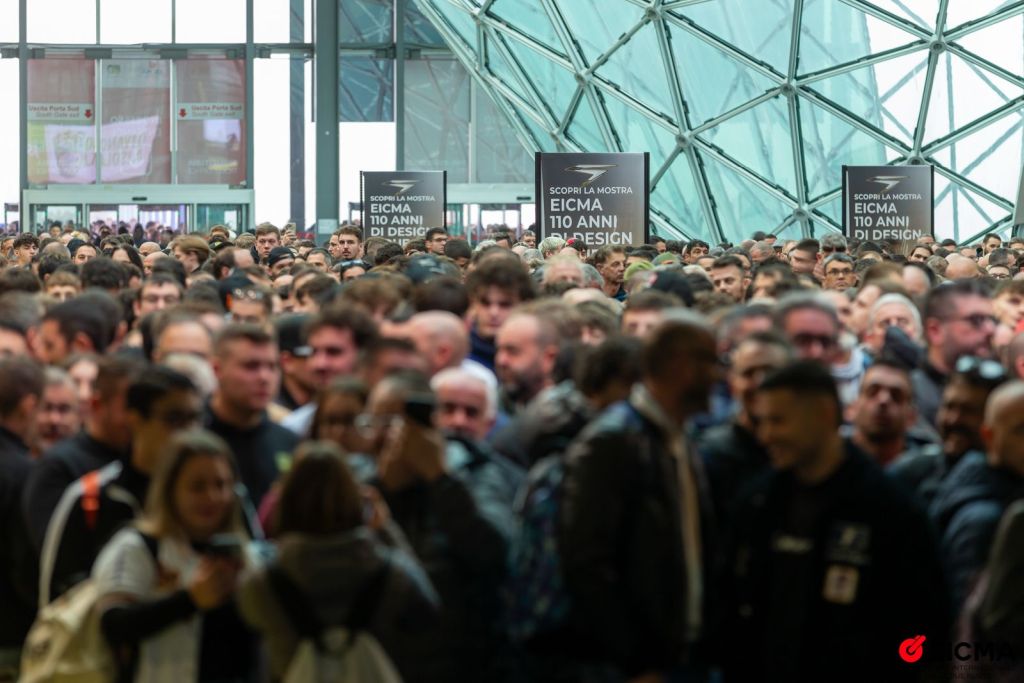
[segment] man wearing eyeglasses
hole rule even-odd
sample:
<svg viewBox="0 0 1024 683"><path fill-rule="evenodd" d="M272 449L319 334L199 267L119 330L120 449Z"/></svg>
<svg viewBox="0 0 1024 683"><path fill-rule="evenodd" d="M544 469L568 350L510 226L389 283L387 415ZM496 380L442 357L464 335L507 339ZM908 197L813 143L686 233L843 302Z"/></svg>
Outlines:
<svg viewBox="0 0 1024 683"><path fill-rule="evenodd" d="M954 369L958 358L969 355L987 359L993 357L992 340L998 324L987 286L978 280L970 279L943 284L931 291L925 305L924 328L927 351L923 365L913 372L915 396L919 412L930 424L935 425L940 398L948 376Z"/></svg>
<svg viewBox="0 0 1024 683"><path fill-rule="evenodd" d="M845 236L839 233L828 233L823 235L820 241L820 247L824 259L830 255L836 253L848 253L848 245Z"/></svg>
<svg viewBox="0 0 1024 683"><path fill-rule="evenodd" d="M842 291L855 286L857 279L854 269L853 259L845 253L837 252L826 257L824 261L824 273L825 277L823 287L830 290Z"/></svg>

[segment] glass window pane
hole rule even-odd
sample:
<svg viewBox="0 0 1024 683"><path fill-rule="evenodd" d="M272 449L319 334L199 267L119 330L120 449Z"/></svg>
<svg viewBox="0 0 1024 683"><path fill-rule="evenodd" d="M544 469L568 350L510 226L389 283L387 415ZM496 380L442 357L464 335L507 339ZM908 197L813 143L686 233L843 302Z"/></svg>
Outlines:
<svg viewBox="0 0 1024 683"><path fill-rule="evenodd" d="M83 0L31 0L27 5L27 23L28 41L33 42L85 44L96 43L95 2Z"/></svg>
<svg viewBox="0 0 1024 683"><path fill-rule="evenodd" d="M300 170L313 164L313 160L302 150L292 155L290 130L293 124L303 128L308 117L303 115L304 109L300 109L298 121L292 121L290 117L290 98L300 93L291 91L290 70L296 64L302 74L306 73L301 59L274 58L256 60L254 64L254 127L260 141L254 148L254 186L257 190L255 223L269 221L279 226L293 220L302 229L305 223L304 205L298 216L291 211L291 198L296 189L291 186L292 169L298 164ZM309 191L310 185L305 185L305 191Z"/></svg>
<svg viewBox="0 0 1024 683"><path fill-rule="evenodd" d="M7 93L11 96L8 106L0 107L0 129L10 133L0 136L0 158L11 160L18 160L20 152L19 145L18 122L20 106L19 75L19 64L17 59L0 59L0 91ZM20 181L18 163L13 163L0 164L0 223L5 223L2 212L2 203L18 203Z"/></svg>
<svg viewBox="0 0 1024 683"><path fill-rule="evenodd" d="M311 17L307 8L310 0L261 0L254 4L254 41L275 43L304 42L304 28L298 23L299 28L303 28L294 41L290 37L293 21L302 21L308 28ZM291 11L297 4L298 12Z"/></svg>
<svg viewBox="0 0 1024 683"><path fill-rule="evenodd" d="M242 184L246 178L245 117L245 75L244 60L195 60L176 61L177 101L175 105L178 136L178 183Z"/></svg>
<svg viewBox="0 0 1024 683"><path fill-rule="evenodd" d="M176 0L175 10L176 14L176 42L195 43L241 43L246 41L246 7L245 0L217 0L213 2L206 0Z"/></svg>
<svg viewBox="0 0 1024 683"><path fill-rule="evenodd" d="M389 59L378 59L367 57L352 57L343 55L340 59L340 67L339 108L341 121L376 122L393 121L394 61Z"/></svg>
<svg viewBox="0 0 1024 683"><path fill-rule="evenodd" d="M15 42L19 40L18 7L19 5L18 0L0 0L0 41L5 42Z"/></svg>
<svg viewBox="0 0 1024 683"><path fill-rule="evenodd" d="M475 110L473 114L476 126L475 165L475 177L471 181L501 183L516 182L527 183L532 181L534 169L533 154L527 151L513 129L500 111L485 92L478 90L475 99Z"/></svg>
<svg viewBox="0 0 1024 683"><path fill-rule="evenodd" d="M170 126L170 62L163 60L103 60L101 64L102 122L100 136L101 164L101 181L107 183L171 183Z"/></svg>
<svg viewBox="0 0 1024 683"><path fill-rule="evenodd" d="M457 60L450 58L432 58L412 61L406 63L405 154L405 168L417 170L447 170L449 183L468 183L468 145L470 102L470 80L467 73Z"/></svg>
<svg viewBox="0 0 1024 683"><path fill-rule="evenodd" d="M135 0L102 0L101 5L100 42L110 44L122 43L131 44L150 42L171 42L171 0L149 0L142 2Z"/></svg>
<svg viewBox="0 0 1024 683"><path fill-rule="evenodd" d="M349 0L339 5L339 39L341 43L368 43L372 44L392 42L393 24L393 5L392 0Z"/></svg>
<svg viewBox="0 0 1024 683"><path fill-rule="evenodd" d="M406 7L405 24L405 38L408 43L413 43L445 47L443 38L429 21L413 3L408 3Z"/></svg>
<svg viewBox="0 0 1024 683"><path fill-rule="evenodd" d="M37 184L92 184L95 180L95 62L91 60L67 59L30 60L28 64L28 181Z"/></svg>

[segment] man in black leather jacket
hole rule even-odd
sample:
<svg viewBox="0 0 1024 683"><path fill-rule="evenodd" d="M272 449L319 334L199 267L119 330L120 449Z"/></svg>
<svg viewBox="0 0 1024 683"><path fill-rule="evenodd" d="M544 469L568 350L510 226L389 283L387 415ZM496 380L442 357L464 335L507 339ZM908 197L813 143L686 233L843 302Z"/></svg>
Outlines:
<svg viewBox="0 0 1024 683"><path fill-rule="evenodd" d="M685 310L666 312L666 318L649 336L641 354L643 378L626 402L617 403L591 422L569 449L559 542L566 586L571 600L570 624L579 657L612 673L631 677L662 674L697 665L705 623L706 568L711 558L710 504L699 459L684 436L684 421L707 407L708 391L718 377L714 337L702 318Z"/></svg>

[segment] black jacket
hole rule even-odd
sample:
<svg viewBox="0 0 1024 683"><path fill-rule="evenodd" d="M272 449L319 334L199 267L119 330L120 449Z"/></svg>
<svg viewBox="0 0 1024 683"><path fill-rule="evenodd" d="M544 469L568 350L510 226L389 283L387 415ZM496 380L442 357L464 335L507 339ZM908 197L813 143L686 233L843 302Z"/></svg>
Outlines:
<svg viewBox="0 0 1024 683"><path fill-rule="evenodd" d="M934 428L936 424L936 417L941 401L943 392L948 378L925 359L921 366L911 373L911 378L918 415Z"/></svg>
<svg viewBox="0 0 1024 683"><path fill-rule="evenodd" d="M640 414L628 401L613 405L593 420L568 450L559 544L565 581L571 602L569 627L576 642L574 651L589 662L606 664L628 676L652 670L667 670L697 657L686 641L686 565L684 556L679 481L675 461L661 429ZM712 529L710 503L698 458L691 448L693 468L697 471L704 567L704 596L709 596Z"/></svg>
<svg viewBox="0 0 1024 683"><path fill-rule="evenodd" d="M728 575L723 589L724 621L719 641L735 646L722 656L726 681L892 681L918 674L897 657L899 643L922 633L934 643L946 641L948 623L946 593L934 533L922 508L859 449L847 443L845 460L825 482L809 487L801 485L790 471L773 471L757 482L739 509L727 554Z"/></svg>
<svg viewBox="0 0 1024 683"><path fill-rule="evenodd" d="M769 456L753 434L734 421L707 429L697 439L697 448L703 460L717 519L725 520L738 502L738 496L754 480L764 475L770 468Z"/></svg>
<svg viewBox="0 0 1024 683"><path fill-rule="evenodd" d="M564 382L541 393L519 414L514 417L505 428L499 431L491 441L494 450L518 466L528 469L545 457L555 453L563 453L571 442L594 416L594 412L583 396L571 382Z"/></svg>
<svg viewBox="0 0 1024 683"><path fill-rule="evenodd" d="M99 553L114 534L137 517L144 505L150 478L127 463L120 460L107 465L96 472L99 479L98 508L93 519L88 519L83 504L84 485L81 478L67 488L51 518L43 550L40 569L49 585L49 600L55 599L79 582L87 578Z"/></svg>
<svg viewBox="0 0 1024 683"><path fill-rule="evenodd" d="M926 509L930 507L949 473L954 467L957 461L946 456L940 444L930 444L921 447L910 449L887 467L888 472L903 483L920 498Z"/></svg>
<svg viewBox="0 0 1024 683"><path fill-rule="evenodd" d="M53 512L68 486L88 472L98 469L127 454L96 440L83 430L77 434L55 444L35 465L26 485L22 501L23 510L28 527L29 534L37 553L41 551L48 523Z"/></svg>
<svg viewBox="0 0 1024 683"><path fill-rule="evenodd" d="M508 546L514 520L511 508L514 491L510 490L508 474L481 452L469 450L455 441L449 443L447 456L450 472L431 484L418 484L401 491L381 489L392 515L441 598L441 610L438 625L428 632L415 634L396 633L385 644L406 683L473 682L495 680L503 663L499 616L499 589L505 574Z"/></svg>
<svg viewBox="0 0 1024 683"><path fill-rule="evenodd" d="M27 445L16 435L0 427L0 603L2 611L0 618L0 648L19 648L35 616L37 599L35 586L36 558L27 534L21 513L21 496L31 468L31 462Z"/></svg>
<svg viewBox="0 0 1024 683"><path fill-rule="evenodd" d="M1024 479L1005 470L989 467L984 454L972 451L961 458L949 473L937 493L929 511L940 533L942 557L952 591L955 606L959 607L968 593L977 574L985 564L1001 516L1011 502L1024 495Z"/></svg>

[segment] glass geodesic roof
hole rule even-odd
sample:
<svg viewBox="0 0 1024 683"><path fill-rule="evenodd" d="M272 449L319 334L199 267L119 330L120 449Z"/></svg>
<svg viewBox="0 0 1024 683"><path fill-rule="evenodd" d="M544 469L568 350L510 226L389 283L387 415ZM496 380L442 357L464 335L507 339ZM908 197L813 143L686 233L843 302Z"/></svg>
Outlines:
<svg viewBox="0 0 1024 683"><path fill-rule="evenodd" d="M1007 233L1020 179L1024 133L1024 2L997 0L454 0L415 0L530 148L543 151L650 151L652 232L737 241L755 230L770 230L789 238L839 229L841 218L840 178L842 164L931 163L936 165L936 236L965 240L990 229Z"/></svg>

